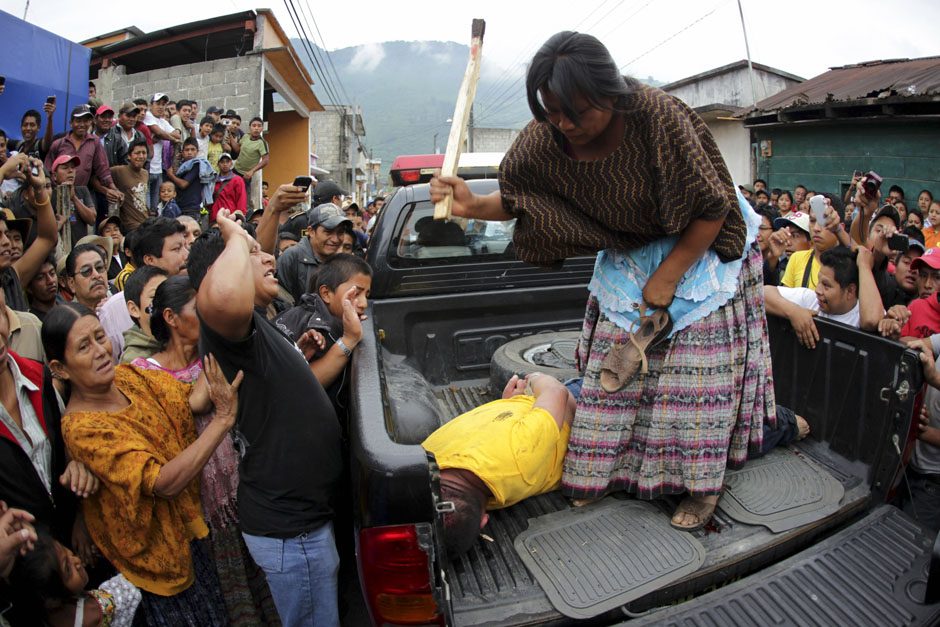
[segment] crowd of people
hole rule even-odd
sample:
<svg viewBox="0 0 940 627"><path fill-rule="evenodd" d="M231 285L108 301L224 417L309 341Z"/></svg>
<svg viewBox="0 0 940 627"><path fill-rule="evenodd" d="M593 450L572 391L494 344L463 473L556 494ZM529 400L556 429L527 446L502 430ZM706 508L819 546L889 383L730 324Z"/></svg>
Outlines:
<svg viewBox="0 0 940 627"><path fill-rule="evenodd" d="M337 183L325 179L309 190L286 184L269 196L260 175L268 160L261 119L253 119L244 133L236 113L210 106L197 126L198 104L155 93L150 100L123 103L116 114L107 104L81 105L71 112L70 131L58 138L50 131L55 102L44 105L45 117L31 110L22 115L21 141L5 142L0 151L0 301L0 468L0 564L6 583L2 596L13 605L0 618L16 625L217 625L338 624L337 575L340 549L352 552L348 534L334 541L333 518L340 517L350 529L351 506L339 486L344 462L346 367L362 335L361 325L371 284L371 270L363 258L381 196L361 209ZM318 475L308 477L309 459L318 459ZM252 207L252 189L261 202Z"/></svg>
<svg viewBox="0 0 940 627"><path fill-rule="evenodd" d="M197 103L157 93L148 100L75 107L63 137L51 132L54 101L22 115L21 140L0 146L0 447L0 570L11 609L0 620L25 625L338 625L338 572L349 560L351 503L345 479L349 365L361 338L373 271L363 258L382 197L361 208L338 183L324 179L311 190L283 184L269 197L260 176L269 158L260 117L243 132L239 115L210 105L201 119ZM806 434L801 418L774 405L764 310L790 320L801 343L812 349L820 337L813 319L825 318L905 342L921 350L932 390L922 412L920 439L908 472L911 500L900 504L940 529L940 496L932 496L940 465L940 282L940 206L925 189L909 207L899 186L891 186L887 203L869 177L857 175L847 195L770 189L762 179L736 189L706 126L690 109L660 91L623 78L604 47L593 37L565 32L551 38L533 58L526 84L534 119L501 165L499 193L478 197L458 178L434 178L431 200L453 194L455 216L485 220L518 219L513 243L520 259L543 265L582 252L586 236L599 253L577 356L584 373L575 393L544 376L508 382L501 405L460 416L424 442L438 456L445 499L473 511L444 516L449 548L465 551L486 521L485 509L558 487L579 506L621 489L646 499L684 494L670 524L691 531L707 525L722 489L724 472L777 441L783 420L793 426L790 439ZM454 442L494 447L506 412L523 421L538 413L544 451L498 486L455 460ZM571 74L567 62L592 71Z"/></svg>

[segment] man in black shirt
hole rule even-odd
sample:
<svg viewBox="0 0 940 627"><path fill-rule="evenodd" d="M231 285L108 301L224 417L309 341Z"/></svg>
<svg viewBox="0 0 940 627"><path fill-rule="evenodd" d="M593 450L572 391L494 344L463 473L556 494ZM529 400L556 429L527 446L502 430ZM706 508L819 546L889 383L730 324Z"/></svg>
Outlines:
<svg viewBox="0 0 940 627"><path fill-rule="evenodd" d="M192 243L187 271L197 292L197 308L200 318L200 352L215 355L226 374L244 370L242 397L233 434L242 456L239 468L238 510L242 534L255 561L264 570L282 621L287 625L338 625L336 583L339 562L333 535L331 502L342 470L341 431L331 403L300 350L259 313L279 295L274 260L245 230L229 219L225 209L217 217L218 230L213 229Z"/></svg>

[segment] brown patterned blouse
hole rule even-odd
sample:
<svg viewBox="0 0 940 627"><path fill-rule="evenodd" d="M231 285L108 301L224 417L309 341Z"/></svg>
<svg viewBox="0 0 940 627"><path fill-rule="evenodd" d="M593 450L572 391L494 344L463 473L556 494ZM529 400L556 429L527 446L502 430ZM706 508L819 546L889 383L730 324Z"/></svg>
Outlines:
<svg viewBox="0 0 940 627"><path fill-rule="evenodd" d="M169 596L185 590L192 584L194 578L189 545L191 539L204 537L209 533L201 515L198 476L173 500L154 495L153 488L161 467L194 442L197 436L189 403L191 385L177 381L171 374L155 370L141 370L129 365L118 365L115 370L115 384L130 401L128 406L117 412L68 412L62 420L63 436L72 458L84 463L101 481L99 491L84 501L85 519L90 536L108 560L133 584L154 594Z"/></svg>
<svg viewBox="0 0 940 627"><path fill-rule="evenodd" d="M530 263L546 266L574 255L589 254L608 248L627 250L637 248L669 235L679 235L693 219L726 219L712 247L723 261L738 259L743 254L747 227L737 207L736 190L713 137L702 119L682 101L656 88L640 85L636 93L627 98L627 125L623 141L611 155L596 161L577 161L566 154L549 123L530 122L507 151L499 170L500 191L505 210L518 218L513 239L518 257Z"/></svg>

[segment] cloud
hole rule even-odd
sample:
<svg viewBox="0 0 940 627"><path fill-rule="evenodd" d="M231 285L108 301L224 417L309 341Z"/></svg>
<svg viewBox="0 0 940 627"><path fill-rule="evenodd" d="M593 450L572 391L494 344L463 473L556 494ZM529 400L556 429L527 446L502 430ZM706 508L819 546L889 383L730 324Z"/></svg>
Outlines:
<svg viewBox="0 0 940 627"><path fill-rule="evenodd" d="M449 51L445 48L441 52L436 52L435 49L440 47L439 42L415 41L410 44L411 51L413 55L426 57L440 65L448 64L452 61L452 57Z"/></svg>
<svg viewBox="0 0 940 627"><path fill-rule="evenodd" d="M376 69L386 55L384 47L381 43L368 43L359 47L348 66L351 71L370 73Z"/></svg>

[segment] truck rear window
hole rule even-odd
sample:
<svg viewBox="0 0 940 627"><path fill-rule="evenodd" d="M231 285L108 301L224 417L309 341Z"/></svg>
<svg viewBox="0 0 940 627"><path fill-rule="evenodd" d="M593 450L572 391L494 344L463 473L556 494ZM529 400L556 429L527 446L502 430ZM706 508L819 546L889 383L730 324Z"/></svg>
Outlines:
<svg viewBox="0 0 940 627"><path fill-rule="evenodd" d="M423 260L452 260L473 258L484 259L515 259L512 238L515 221L491 222L454 217L447 221L435 221L433 217L433 204L428 201L422 201L413 204L407 211L407 216L396 236L395 257L402 261L419 263Z"/></svg>

